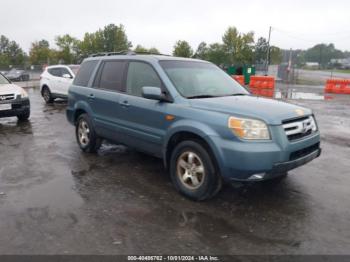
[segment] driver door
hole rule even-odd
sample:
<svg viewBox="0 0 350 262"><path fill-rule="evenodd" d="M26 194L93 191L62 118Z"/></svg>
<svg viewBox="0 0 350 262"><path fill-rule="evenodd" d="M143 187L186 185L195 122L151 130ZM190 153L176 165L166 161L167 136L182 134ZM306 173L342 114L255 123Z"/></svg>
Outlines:
<svg viewBox="0 0 350 262"><path fill-rule="evenodd" d="M168 103L149 99L142 97L142 87L147 86L157 87L162 88L162 83L158 75L152 66L146 62L131 61L129 63L126 80L126 93L121 93L119 102L120 104L120 111L118 112L121 126L124 133L127 144L142 151L161 157L162 142L166 133L167 123L165 116L166 114Z"/></svg>

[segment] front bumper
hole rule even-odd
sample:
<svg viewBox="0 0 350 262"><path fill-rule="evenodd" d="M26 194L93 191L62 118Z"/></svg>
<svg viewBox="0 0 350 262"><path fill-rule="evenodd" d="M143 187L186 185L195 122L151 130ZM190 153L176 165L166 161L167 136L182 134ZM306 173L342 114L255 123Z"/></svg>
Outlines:
<svg viewBox="0 0 350 262"><path fill-rule="evenodd" d="M270 172L271 173L279 173L288 171L294 169L303 165L309 162L310 162L321 155L321 148L319 148L314 151L306 155L295 160L275 164L273 168Z"/></svg>
<svg viewBox="0 0 350 262"><path fill-rule="evenodd" d="M276 127L272 132L272 140L263 142L246 142L223 139L219 137L210 137L210 143L219 166L222 177L227 181L240 181L263 180L270 179L283 174L288 171L303 165L315 159L321 154L320 143L320 136L319 131L313 134L297 141L290 142L287 138L283 129Z"/></svg>
<svg viewBox="0 0 350 262"><path fill-rule="evenodd" d="M13 100L4 101L0 102L0 104L11 104L11 109L7 110L0 110L0 118L3 117L11 117L20 115L24 114L29 111L30 111L30 102L29 98L20 98L20 96L17 96L17 98Z"/></svg>

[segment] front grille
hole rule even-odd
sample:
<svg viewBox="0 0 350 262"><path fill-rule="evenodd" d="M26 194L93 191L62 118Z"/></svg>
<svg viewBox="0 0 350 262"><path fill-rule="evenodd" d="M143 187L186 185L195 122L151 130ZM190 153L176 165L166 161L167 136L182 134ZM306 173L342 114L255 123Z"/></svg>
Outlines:
<svg viewBox="0 0 350 262"><path fill-rule="evenodd" d="M308 155L317 150L320 148L320 144L319 142L315 144L306 148L296 151L291 153L290 156L289 160L292 161Z"/></svg>
<svg viewBox="0 0 350 262"><path fill-rule="evenodd" d="M0 102L9 100L13 100L15 99L15 95L13 94L3 94L5 95L0 95Z"/></svg>
<svg viewBox="0 0 350 262"><path fill-rule="evenodd" d="M303 138L310 135L314 132L317 131L317 126L313 116L306 116L308 117L303 117L295 119L283 121L283 127L287 137L290 141L292 141Z"/></svg>
<svg viewBox="0 0 350 262"><path fill-rule="evenodd" d="M22 108L22 105L20 104L12 104L12 109L18 109Z"/></svg>

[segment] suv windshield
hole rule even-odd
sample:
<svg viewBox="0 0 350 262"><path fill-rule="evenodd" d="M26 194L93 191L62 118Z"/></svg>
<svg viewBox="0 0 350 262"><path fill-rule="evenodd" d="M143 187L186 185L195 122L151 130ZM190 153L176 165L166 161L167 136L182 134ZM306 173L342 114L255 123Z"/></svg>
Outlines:
<svg viewBox="0 0 350 262"><path fill-rule="evenodd" d="M249 94L243 87L236 82L228 75L218 67L212 64L203 62L175 61L160 61L160 64L180 94L187 98L198 98L215 97L237 95L244 95Z"/></svg>
<svg viewBox="0 0 350 262"><path fill-rule="evenodd" d="M9 84L10 83L4 76L0 74L0 85L5 84Z"/></svg>

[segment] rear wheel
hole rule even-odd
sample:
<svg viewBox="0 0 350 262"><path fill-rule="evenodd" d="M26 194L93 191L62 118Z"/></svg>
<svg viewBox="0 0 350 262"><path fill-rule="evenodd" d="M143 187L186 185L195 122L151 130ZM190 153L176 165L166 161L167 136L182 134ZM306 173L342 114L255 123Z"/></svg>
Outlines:
<svg viewBox="0 0 350 262"><path fill-rule="evenodd" d="M49 104L53 102L54 100L54 98L53 98L49 88L48 87L44 87L42 91L42 95L46 103Z"/></svg>
<svg viewBox="0 0 350 262"><path fill-rule="evenodd" d="M97 135L95 131L91 120L87 114L83 114L78 117L78 119L76 122L76 137L78 144L82 150L82 151L92 153L97 152L101 145L101 140Z"/></svg>
<svg viewBox="0 0 350 262"><path fill-rule="evenodd" d="M170 167L171 179L176 189L185 196L194 200L204 200L212 197L220 191L222 184L220 176L209 153L203 145L198 141L184 141L177 145L174 150L171 157Z"/></svg>

